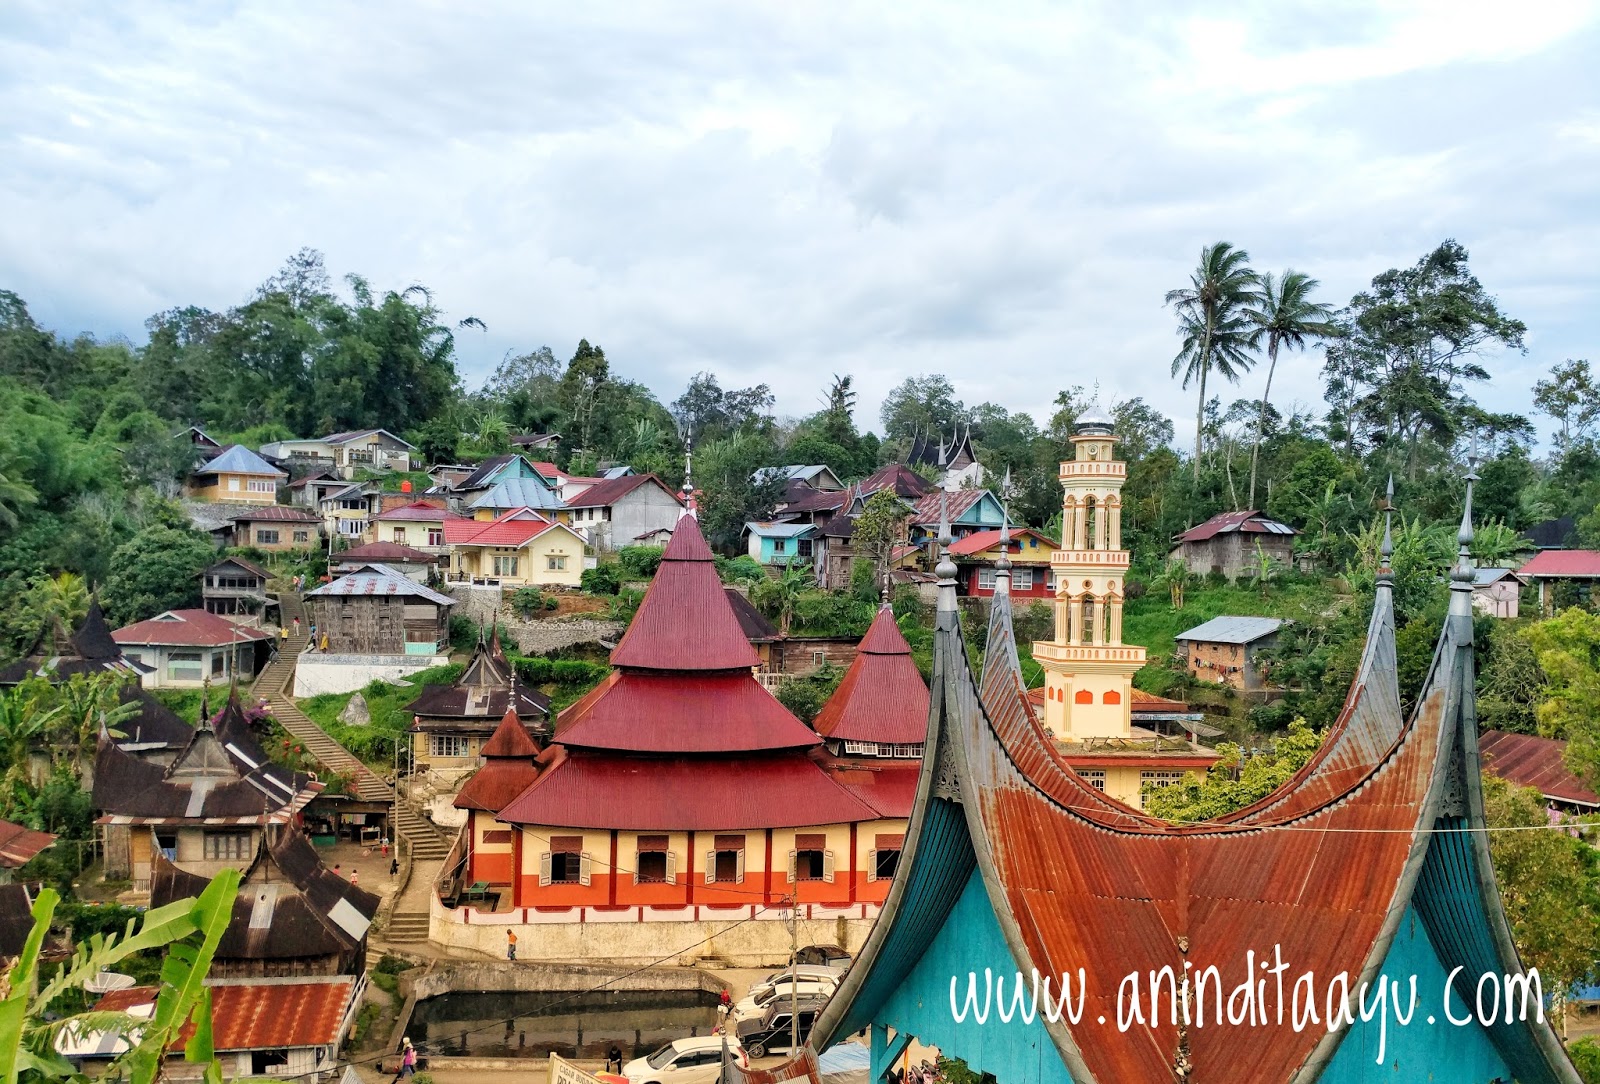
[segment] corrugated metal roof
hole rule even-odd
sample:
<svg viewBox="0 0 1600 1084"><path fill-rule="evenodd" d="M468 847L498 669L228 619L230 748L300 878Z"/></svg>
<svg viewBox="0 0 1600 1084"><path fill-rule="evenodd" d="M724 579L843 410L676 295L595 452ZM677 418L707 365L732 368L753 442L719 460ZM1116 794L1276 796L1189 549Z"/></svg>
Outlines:
<svg viewBox="0 0 1600 1084"><path fill-rule="evenodd" d="M378 541L363 544L335 554L335 565L357 563L398 561L408 563L435 563L438 559L435 555L395 542Z"/></svg>
<svg viewBox="0 0 1600 1084"><path fill-rule="evenodd" d="M217 1052L328 1046L338 1043L356 980L350 976L210 982L214 1047ZM94 1011L128 1011L156 1001L157 987L135 987L107 994L94 1007ZM188 1040L193 1025L185 1028L178 1045Z"/></svg>
<svg viewBox="0 0 1600 1084"><path fill-rule="evenodd" d="M307 509L283 505L264 505L241 510L228 517L235 522L285 522L315 524L321 523L320 517Z"/></svg>
<svg viewBox="0 0 1600 1084"><path fill-rule="evenodd" d="M953 557L971 556L983 553L999 546L1002 532L998 529L973 532L951 543L950 552ZM1030 528L1022 527L1013 527L1011 532L1013 543L1018 543L1023 537L1032 537L1051 550L1058 548L1058 542ZM1015 546L1012 552L1016 552Z"/></svg>
<svg viewBox="0 0 1600 1084"><path fill-rule="evenodd" d="M786 539L811 535L817 533L817 527L806 523L783 523L748 521L744 525L744 530L759 537Z"/></svg>
<svg viewBox="0 0 1600 1084"><path fill-rule="evenodd" d="M514 711L508 711L491 737L480 750L486 761L465 783L454 800L454 807L498 812L535 781L539 772L535 762L539 749Z"/></svg>
<svg viewBox="0 0 1600 1084"><path fill-rule="evenodd" d="M1177 542L1203 541L1220 534L1236 532L1293 535L1298 533L1292 527L1267 517L1263 513L1253 510L1220 513L1180 534Z"/></svg>
<svg viewBox="0 0 1600 1084"><path fill-rule="evenodd" d="M643 485L655 485L681 504L681 498L654 473L639 475L630 475L620 478L596 480L581 492L575 495L567 502L569 507L602 507L614 504ZM569 481L581 481L575 478Z"/></svg>
<svg viewBox="0 0 1600 1084"><path fill-rule="evenodd" d="M747 670L706 674L621 670L559 715L554 738L564 746L650 753L722 753L812 747L821 739L788 711Z"/></svg>
<svg viewBox="0 0 1600 1084"><path fill-rule="evenodd" d="M380 513L374 518L381 522L441 522L453 515L447 509L422 501L415 501Z"/></svg>
<svg viewBox="0 0 1600 1084"><path fill-rule="evenodd" d="M270 463L254 451L240 444L233 444L217 454L193 473L200 475L230 473L268 476L287 479L288 474Z"/></svg>
<svg viewBox="0 0 1600 1084"><path fill-rule="evenodd" d="M55 835L30 829L12 822L0 820L0 867L14 869L22 865L55 842Z"/></svg>
<svg viewBox="0 0 1600 1084"><path fill-rule="evenodd" d="M1547 798L1557 801L1600 808L1600 796L1582 782L1566 765L1564 757L1567 741L1505 732L1491 729L1483 732L1480 738L1480 749L1486 768L1495 775L1517 785L1535 788Z"/></svg>
<svg viewBox="0 0 1600 1084"><path fill-rule="evenodd" d="M952 523L980 503L985 497L992 496L986 489L958 489L948 492L948 518ZM922 525L936 524L941 521L943 500L939 491L935 490L917 499L913 511L913 522Z"/></svg>
<svg viewBox="0 0 1600 1084"><path fill-rule="evenodd" d="M1289 622L1279 618L1244 616L1219 616L1179 634L1175 639L1179 641L1199 641L1212 643L1247 644L1277 632Z"/></svg>
<svg viewBox="0 0 1600 1084"><path fill-rule="evenodd" d="M563 509L567 505L538 478L518 476L500 479L486 492L469 502L468 507L474 509L484 508L501 509L527 508L549 510Z"/></svg>
<svg viewBox="0 0 1600 1084"><path fill-rule="evenodd" d="M443 606L454 606L455 601L381 564L370 565L366 570L342 577L307 594L307 597L375 596L419 597Z"/></svg>
<svg viewBox="0 0 1600 1084"><path fill-rule="evenodd" d="M899 819L910 818L914 809L917 784L921 768L921 759L877 760L833 757L821 754L819 761L838 782L875 810L881 817Z"/></svg>
<svg viewBox="0 0 1600 1084"><path fill-rule="evenodd" d="M679 519L656 574L626 633L611 656L613 666L660 670L695 671L753 668L760 661L727 601L709 549L692 514L685 514Z"/></svg>
<svg viewBox="0 0 1600 1084"><path fill-rule="evenodd" d="M270 635L260 629L237 625L223 617L201 609L168 610L157 617L119 628L111 634L118 644L134 645L219 646L270 639Z"/></svg>
<svg viewBox="0 0 1600 1084"><path fill-rule="evenodd" d="M1600 577L1600 551L1588 550L1542 550L1517 570L1522 577Z"/></svg>
<svg viewBox="0 0 1600 1084"><path fill-rule="evenodd" d="M876 812L801 751L719 757L644 757L560 750L536 782L500 812L498 819L510 823L602 829L725 831L831 824L875 820Z"/></svg>
<svg viewBox="0 0 1600 1084"><path fill-rule="evenodd" d="M814 720L815 731L828 739L917 745L925 741L928 721L929 693L888 605L881 607L842 681Z"/></svg>
<svg viewBox="0 0 1600 1084"><path fill-rule="evenodd" d="M885 488L891 488L900 497L913 500L934 491L936 486L905 465L896 463L882 466L853 488L860 495L865 497Z"/></svg>

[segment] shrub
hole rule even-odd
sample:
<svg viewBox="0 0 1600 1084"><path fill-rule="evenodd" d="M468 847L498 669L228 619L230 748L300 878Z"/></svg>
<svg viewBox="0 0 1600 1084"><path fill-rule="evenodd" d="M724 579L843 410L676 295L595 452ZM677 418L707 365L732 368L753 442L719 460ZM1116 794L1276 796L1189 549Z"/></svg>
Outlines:
<svg viewBox="0 0 1600 1084"><path fill-rule="evenodd" d="M789 681L780 686L775 695L781 704L804 722L810 724L836 689L846 672L845 668L825 662L822 666L812 673Z"/></svg>
<svg viewBox="0 0 1600 1084"><path fill-rule="evenodd" d="M724 583L729 583L760 580L766 577L764 566L747 554L730 559L719 556L714 559L719 576Z"/></svg>
<svg viewBox="0 0 1600 1084"><path fill-rule="evenodd" d="M631 577L647 579L653 577L662 559L663 547L657 546L627 546L618 550L618 562Z"/></svg>
<svg viewBox="0 0 1600 1084"><path fill-rule="evenodd" d="M536 587L529 586L518 589L511 597L510 604L513 610L524 618L531 616L546 609L546 597L543 592ZM553 604L554 600L548 600Z"/></svg>
<svg viewBox="0 0 1600 1084"><path fill-rule="evenodd" d="M594 568L584 570L579 581L583 591L596 596L616 595L620 591L622 579L615 564L601 564Z"/></svg>
<svg viewBox="0 0 1600 1084"><path fill-rule="evenodd" d="M395 975L414 968L415 964L403 958L390 954L384 954L375 966L374 972Z"/></svg>
<svg viewBox="0 0 1600 1084"><path fill-rule="evenodd" d="M1600 1042L1591 1036L1573 1041L1568 1047L1568 1053L1582 1080L1587 1084L1600 1084Z"/></svg>

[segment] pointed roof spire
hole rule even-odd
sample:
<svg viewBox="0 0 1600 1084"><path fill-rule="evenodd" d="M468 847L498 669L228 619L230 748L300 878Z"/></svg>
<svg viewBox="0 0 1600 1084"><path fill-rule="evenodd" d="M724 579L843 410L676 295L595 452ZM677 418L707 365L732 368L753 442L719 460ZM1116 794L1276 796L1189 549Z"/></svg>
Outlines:
<svg viewBox="0 0 1600 1084"><path fill-rule="evenodd" d="M915 744L924 742L928 723L929 693L891 610L882 607L875 618L839 686L812 723L817 733L828 739L885 743Z"/></svg>
<svg viewBox="0 0 1600 1084"><path fill-rule="evenodd" d="M940 507L939 536L939 560L934 569L937 580L938 597L937 610L952 612L956 611L956 577L958 570L950 554L950 546L953 540L949 517L949 492L941 485L939 492ZM941 441L939 464L941 476L947 467L947 456Z"/></svg>
<svg viewBox="0 0 1600 1084"><path fill-rule="evenodd" d="M1470 612L1470 593L1473 576L1473 563L1470 553L1470 548L1474 538L1474 531L1472 519L1473 486L1478 477L1476 470L1478 459L1477 436L1475 431L1472 436L1470 450L1467 458L1466 489L1461 523L1458 532L1458 561L1451 573L1452 591L1459 591L1467 597L1468 612ZM1452 614L1461 608L1453 595L1452 602Z"/></svg>
<svg viewBox="0 0 1600 1084"><path fill-rule="evenodd" d="M514 708L507 710L493 734L480 749L480 754L486 758L531 758L538 755L538 746L529 735Z"/></svg>
<svg viewBox="0 0 1600 1084"><path fill-rule="evenodd" d="M1387 587L1392 585L1393 578L1392 561L1393 550L1392 527L1394 482L1392 472L1388 478L1384 501L1379 505L1384 514L1384 530L1379 554L1380 558L1378 577L1380 585Z"/></svg>
<svg viewBox="0 0 1600 1084"><path fill-rule="evenodd" d="M685 476L682 488L683 499L689 515L697 519L697 509L692 481L692 430L686 430L684 438L685 454Z"/></svg>
<svg viewBox="0 0 1600 1084"><path fill-rule="evenodd" d="M1009 555L1011 536L1009 517L1009 498L1011 487L1011 474L1009 465L1007 465L1001 485L1002 523L1000 530L1000 541L1001 553L995 564L996 572L996 593L1003 591L1009 593L1012 564Z"/></svg>

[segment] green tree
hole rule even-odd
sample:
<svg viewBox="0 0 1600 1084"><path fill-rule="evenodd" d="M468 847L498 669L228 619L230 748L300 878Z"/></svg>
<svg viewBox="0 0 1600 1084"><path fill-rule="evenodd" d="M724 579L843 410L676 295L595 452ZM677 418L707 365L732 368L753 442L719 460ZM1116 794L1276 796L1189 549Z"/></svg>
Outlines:
<svg viewBox="0 0 1600 1084"><path fill-rule="evenodd" d="M1537 732L1536 708L1546 681L1533 648L1524 632L1514 622L1495 621L1490 628L1485 655L1477 674L1477 710L1480 727L1518 733L1532 734Z"/></svg>
<svg viewBox="0 0 1600 1084"><path fill-rule="evenodd" d="M815 589L815 576L809 563L792 561L787 562L778 575L764 578L751 589L751 600L767 617L778 619L782 635L787 635L801 599L806 593Z"/></svg>
<svg viewBox="0 0 1600 1084"><path fill-rule="evenodd" d="M35 751L45 747L50 729L62 710L61 706L53 704L49 683L40 678L32 678L0 694L0 754L4 759L4 777L0 784L0 798L6 819L16 819L25 809L32 796L30 756Z"/></svg>
<svg viewBox="0 0 1600 1084"><path fill-rule="evenodd" d="M908 444L918 436L932 434L936 440L941 433L947 438L968 420L968 411L957 397L949 379L941 374L926 374L906 378L885 396L880 412L885 439Z"/></svg>
<svg viewBox="0 0 1600 1084"><path fill-rule="evenodd" d="M1552 367L1549 378L1535 382L1533 402L1535 409L1556 421L1559 427L1555 440L1558 449L1565 451L1576 443L1589 440L1595 423L1600 417L1600 384L1596 383L1587 360L1570 360Z"/></svg>
<svg viewBox="0 0 1600 1084"><path fill-rule="evenodd" d="M1170 366L1174 378L1182 371L1182 387L1187 389L1192 381L1198 385L1194 463L1194 479L1199 481L1205 424L1206 386L1212 370L1233 383L1254 364L1249 352L1254 348L1259 330L1248 313L1255 300L1259 276L1249 268L1249 253L1222 240L1203 249L1197 269L1192 273L1189 286L1167 292L1165 302L1176 307L1179 319L1180 349Z"/></svg>
<svg viewBox="0 0 1600 1084"><path fill-rule="evenodd" d="M1182 823L1210 821L1259 800L1284 783L1307 762L1321 745L1323 735L1313 730L1305 720L1297 717L1290 724L1286 733L1278 737L1270 753L1246 757L1237 745L1222 742L1217 748L1220 758L1203 777L1188 772L1180 782L1164 787L1146 786L1144 790L1145 811L1166 820Z"/></svg>
<svg viewBox="0 0 1600 1084"><path fill-rule="evenodd" d="M216 552L208 539L197 532L165 526L153 526L141 530L115 551L111 573L106 582L102 597L109 619L117 625L150 618L166 610L196 606L200 600L200 575L216 558Z"/></svg>
<svg viewBox="0 0 1600 1084"><path fill-rule="evenodd" d="M894 546L904 540L909 514L905 504L888 488L873 493L864 504L862 513L855 521L851 537L852 547L875 568L875 580L881 580Z"/></svg>
<svg viewBox="0 0 1600 1084"><path fill-rule="evenodd" d="M1574 607L1526 628L1525 635L1546 681L1535 711L1540 733L1547 737L1568 740L1566 759L1573 770L1592 785L1600 784L1600 616Z"/></svg>
<svg viewBox="0 0 1600 1084"><path fill-rule="evenodd" d="M1186 589L1196 578L1186 562L1180 558L1173 557L1167 560L1155 582L1167 589L1172 610L1181 610L1184 606Z"/></svg>
<svg viewBox="0 0 1600 1084"><path fill-rule="evenodd" d="M1320 284L1317 280L1301 272L1288 269L1279 278L1270 273L1263 275L1248 314L1266 340L1266 351L1269 364L1251 456L1251 467L1247 506L1254 510L1260 447L1266 430L1268 406L1273 378L1280 348L1304 349L1310 342L1337 334L1331 306L1312 300L1311 295Z"/></svg>

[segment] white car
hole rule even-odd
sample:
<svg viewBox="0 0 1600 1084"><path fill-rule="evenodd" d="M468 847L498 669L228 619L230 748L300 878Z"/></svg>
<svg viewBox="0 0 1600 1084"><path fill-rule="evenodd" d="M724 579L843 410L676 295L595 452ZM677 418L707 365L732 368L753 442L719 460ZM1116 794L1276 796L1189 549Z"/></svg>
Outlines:
<svg viewBox="0 0 1600 1084"><path fill-rule="evenodd" d="M674 1039L646 1057L633 1060L623 1065L622 1074L633 1084L712 1084L720 1077L723 1037L718 1035ZM748 1068L748 1061L736 1038L729 1035L728 1045L739 1065Z"/></svg>
<svg viewBox="0 0 1600 1084"><path fill-rule="evenodd" d="M818 965L797 965L797 966L776 971L751 987L747 992L747 996L758 997L778 985L788 983L793 975L805 980L837 983L842 977L843 972L830 966Z"/></svg>
<svg viewBox="0 0 1600 1084"><path fill-rule="evenodd" d="M760 1015L775 1001L797 997L802 999L810 997L828 998L836 991L838 983L837 979L816 979L800 977L795 981L785 977L761 993L748 995L735 1004L732 1014L733 1018L740 1021Z"/></svg>

